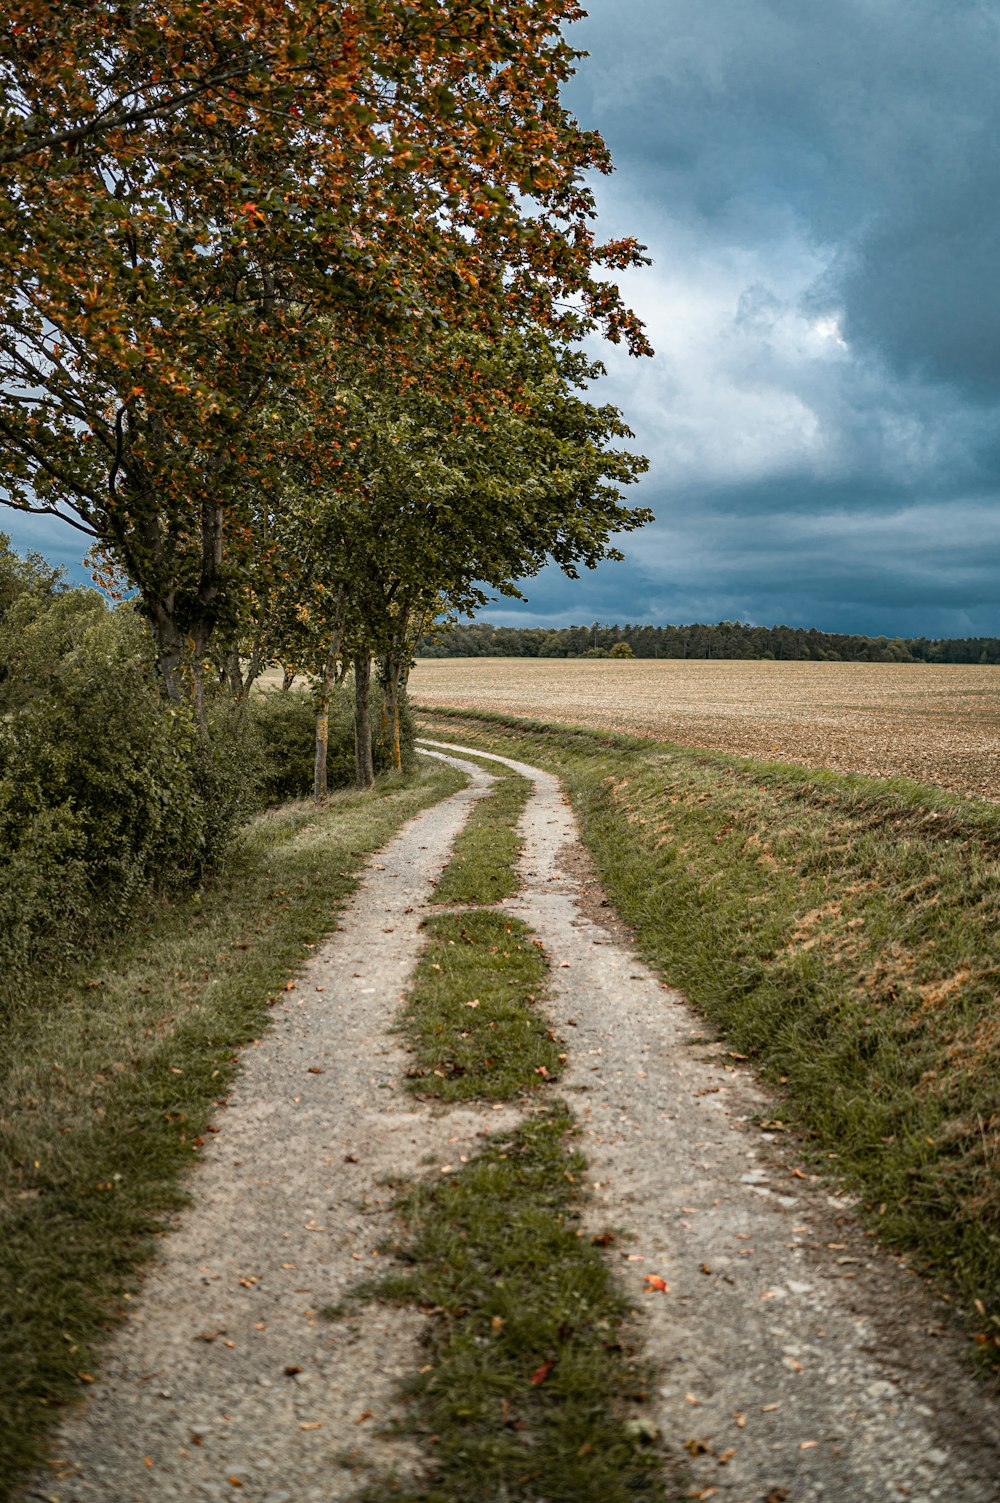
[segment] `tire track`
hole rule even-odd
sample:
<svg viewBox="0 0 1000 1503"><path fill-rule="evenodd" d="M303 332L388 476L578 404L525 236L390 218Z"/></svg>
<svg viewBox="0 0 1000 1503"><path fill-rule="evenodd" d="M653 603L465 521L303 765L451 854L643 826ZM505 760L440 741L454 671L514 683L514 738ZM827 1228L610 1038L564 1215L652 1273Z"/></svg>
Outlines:
<svg viewBox="0 0 1000 1503"><path fill-rule="evenodd" d="M532 780L535 791L523 819L522 891L503 906L536 930L553 963L549 1014L571 1047L569 1067L561 1082L582 1121L592 1183L594 1228L625 1227L635 1238L619 1249L621 1273L639 1309L646 1350L663 1375L654 1398L655 1418L669 1447L690 1443L687 1460L699 1497L837 1503L909 1498L917 1503L996 1503L1000 1496L1000 1421L995 1404L962 1365L941 1324L946 1309L866 1238L848 1202L830 1194L752 1123L774 1106L749 1072L721 1050L690 1047L705 1025L630 949L583 915L578 881L563 869L577 862L580 837L557 778L517 760L430 740L422 745L498 761ZM670 1291L646 1293L645 1275L662 1277Z"/></svg>

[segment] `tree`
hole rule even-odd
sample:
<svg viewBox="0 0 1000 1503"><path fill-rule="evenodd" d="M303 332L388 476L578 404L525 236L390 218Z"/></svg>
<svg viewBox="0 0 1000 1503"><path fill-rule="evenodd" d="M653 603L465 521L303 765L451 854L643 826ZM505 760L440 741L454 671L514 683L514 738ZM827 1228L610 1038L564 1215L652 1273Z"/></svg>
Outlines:
<svg viewBox="0 0 1000 1503"><path fill-rule="evenodd" d="M456 323L494 332L529 320L574 339L595 328L641 353L648 349L640 328L599 268L615 270L643 260L634 240L597 244L585 172L611 168L601 138L579 128L557 99L575 57L559 28L582 13L574 0L476 0L444 10L436 0L385 0L357 6L324 0L136 4L109 8L13 0L0 50L0 161L6 162L0 202L0 476L8 505L61 517L103 545L134 579L154 629L164 680L174 696L184 653L202 659L217 628L235 629L238 596L258 569L263 540L253 527L290 466L306 469L316 487L329 483L329 455L317 451L313 429L328 418L315 395L336 383L345 349L398 378L433 333Z"/></svg>
<svg viewBox="0 0 1000 1503"><path fill-rule="evenodd" d="M487 601L489 588L519 598L517 583L553 559L570 577L606 558L621 558L612 535L644 525L651 513L623 505L620 490L646 468L645 459L616 447L630 432L615 407L593 405L577 393L601 372L599 364L554 343L543 331L530 329L495 339L460 333L439 341L434 352L437 380L393 384L366 370L339 386L339 399L350 412L351 453L338 490L314 500L308 535L320 557L315 569L328 591L343 591L342 640L354 665L359 727L358 780L363 787L370 781L370 737L366 728L369 663L378 656L392 736L398 733L398 707L418 641L441 610L470 613ZM325 547L322 539L340 536L341 549Z"/></svg>
<svg viewBox="0 0 1000 1503"><path fill-rule="evenodd" d="M632 648L627 641L619 641L614 644L609 652L609 657L615 659L630 659L634 658L634 653Z"/></svg>

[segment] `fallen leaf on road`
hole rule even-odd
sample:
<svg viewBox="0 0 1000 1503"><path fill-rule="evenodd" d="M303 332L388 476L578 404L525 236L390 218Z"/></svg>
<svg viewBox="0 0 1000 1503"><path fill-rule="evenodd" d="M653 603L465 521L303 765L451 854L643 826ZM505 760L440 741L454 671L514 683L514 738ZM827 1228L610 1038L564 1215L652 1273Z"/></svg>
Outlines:
<svg viewBox="0 0 1000 1503"><path fill-rule="evenodd" d="M143 1462L147 1469L152 1469L154 1464L152 1459L149 1455L144 1455Z"/></svg>
<svg viewBox="0 0 1000 1503"><path fill-rule="evenodd" d="M369 1410L364 1410L354 1421L355 1424L360 1424L372 1417L373 1412Z"/></svg>
<svg viewBox="0 0 1000 1503"><path fill-rule="evenodd" d="M735 1456L736 1452L735 1447L729 1447L718 1456L718 1464L721 1466L726 1464Z"/></svg>
<svg viewBox="0 0 1000 1503"><path fill-rule="evenodd" d="M299 1425L300 1430L307 1431L315 1430L322 1427L322 1422L300 1422Z"/></svg>
<svg viewBox="0 0 1000 1503"><path fill-rule="evenodd" d="M669 1292L669 1286L662 1277L655 1275L644 1275L644 1281L647 1287L645 1292L649 1293L656 1292Z"/></svg>
<svg viewBox="0 0 1000 1503"><path fill-rule="evenodd" d="M684 1447L689 1453L693 1457L710 1453L710 1441L708 1437L702 1438L693 1437L684 1442Z"/></svg>
<svg viewBox="0 0 1000 1503"><path fill-rule="evenodd" d="M799 1447L800 1451L808 1450L814 1448L818 1445L818 1442L814 1440L810 1440L800 1443Z"/></svg>

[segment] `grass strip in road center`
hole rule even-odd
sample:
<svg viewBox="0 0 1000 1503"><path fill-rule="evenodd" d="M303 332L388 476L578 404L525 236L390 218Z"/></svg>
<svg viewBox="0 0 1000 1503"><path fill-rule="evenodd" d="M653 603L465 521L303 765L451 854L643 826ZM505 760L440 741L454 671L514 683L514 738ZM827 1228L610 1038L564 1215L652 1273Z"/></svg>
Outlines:
<svg viewBox="0 0 1000 1503"><path fill-rule="evenodd" d="M373 793L337 794L324 810L302 803L268 811L245 829L232 860L196 897L162 907L136 926L129 938L85 957L76 975L23 989L3 1036L0 1082L0 1497L7 1500L20 1475L40 1461L45 1433L64 1401L84 1394L110 1327L127 1310L139 1263L151 1252L165 1213L186 1200L186 1168L195 1162L214 1110L236 1071L236 1050L265 1031L269 1004L332 926L368 855L382 847L405 820L463 785L461 773L439 765L411 780L386 782Z"/></svg>
<svg viewBox="0 0 1000 1503"><path fill-rule="evenodd" d="M493 762L488 769L496 781L492 792L475 804L464 829L456 841L451 859L437 885L432 902L449 905L498 903L518 890L516 864L520 849L517 831L518 822L531 792L531 782L519 774Z"/></svg>
<svg viewBox="0 0 1000 1503"><path fill-rule="evenodd" d="M769 1126L797 1125L808 1132L819 1161L860 1197L870 1223L888 1245L917 1252L920 1265L954 1283L979 1354L1000 1365L1000 1025L995 1004L1000 980L1000 808L900 779L875 779L665 744L592 729L528 722L496 714L435 711L420 715L425 732L537 763L562 778L601 878L621 917L634 926L640 951L785 1095Z"/></svg>
<svg viewBox="0 0 1000 1503"><path fill-rule="evenodd" d="M666 1496L655 1433L628 1412L645 1398L648 1375L629 1352L625 1324L629 1309L598 1249L579 1230L583 1158L572 1149L574 1123L565 1105L556 1102L490 1146L451 1178L411 1189L397 1204L405 1226L402 1243L391 1250L413 1268L389 1277L368 1291L381 1300L433 1310L426 1368L406 1385L410 1401L402 1428L422 1441L431 1456L428 1481L392 1491L396 1503L534 1503L662 1503ZM383 1503L385 1492L378 1488L362 1493L360 1503Z"/></svg>
<svg viewBox="0 0 1000 1503"><path fill-rule="evenodd" d="M428 940L421 955L401 1023L416 1061L409 1072L409 1083L417 1093L448 1101L479 1099L504 1102L558 1077L564 1061L561 1042L534 1008L547 979L547 961L525 925L508 915L486 910L432 918L423 925Z"/></svg>

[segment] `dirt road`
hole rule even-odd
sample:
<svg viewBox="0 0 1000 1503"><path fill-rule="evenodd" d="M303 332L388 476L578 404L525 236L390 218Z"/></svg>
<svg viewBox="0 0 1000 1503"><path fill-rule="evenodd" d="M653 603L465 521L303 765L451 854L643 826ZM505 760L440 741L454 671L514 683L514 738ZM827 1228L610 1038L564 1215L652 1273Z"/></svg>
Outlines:
<svg viewBox="0 0 1000 1503"><path fill-rule="evenodd" d="M903 1268L871 1247L852 1212L756 1125L769 1103L740 1061L698 1040L704 1025L631 953L626 936L595 921L593 882L566 802L553 776L511 762L535 784L523 827L522 891L505 906L535 928L554 967L548 1012L568 1045L569 1067L559 1086L583 1124L595 1229L619 1228L609 1252L636 1303L635 1337L660 1371L648 1409L669 1452L688 1468L681 1494L744 1503L864 1503L874 1499L993 1503L1000 1497L1000 1422L996 1408L963 1367L944 1312ZM119 1334L85 1408L69 1417L55 1440L52 1469L27 1495L60 1503L155 1503L239 1497L257 1503L345 1500L378 1468L419 1471L421 1457L377 1433L395 1410L395 1382L418 1365L422 1316L366 1306L363 1315L325 1321L319 1314L385 1261L373 1251L392 1223L385 1173L420 1176L430 1153L456 1154L517 1118L513 1110L416 1104L404 1086L405 1054L391 1028L417 950L421 917L471 801L489 791L489 776L468 763L471 786L414 819L374 862L341 922L276 1010L274 1026L252 1050L193 1182L193 1204L177 1218L127 1327ZM660 1275L669 1289L645 1295L645 1274Z"/></svg>

